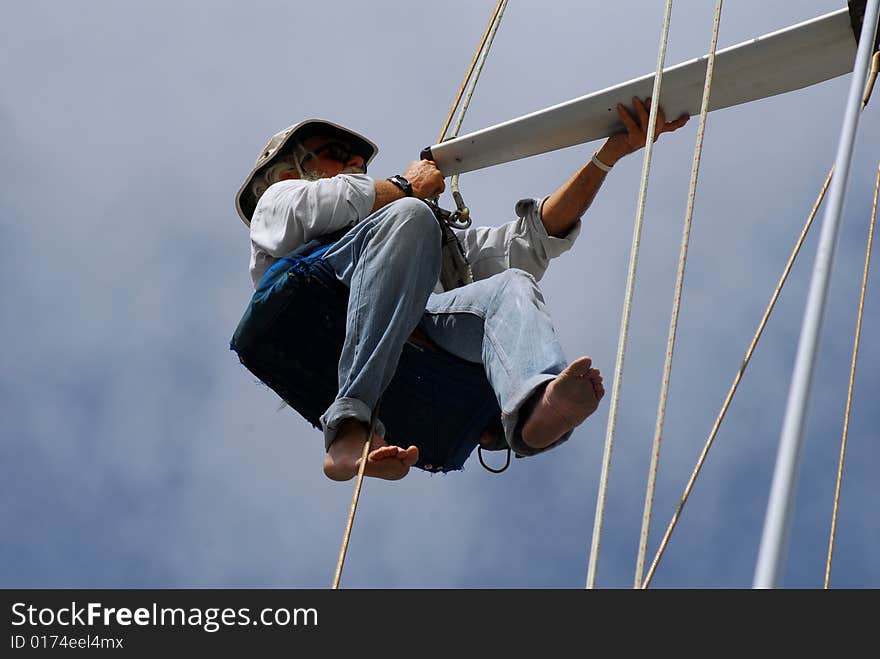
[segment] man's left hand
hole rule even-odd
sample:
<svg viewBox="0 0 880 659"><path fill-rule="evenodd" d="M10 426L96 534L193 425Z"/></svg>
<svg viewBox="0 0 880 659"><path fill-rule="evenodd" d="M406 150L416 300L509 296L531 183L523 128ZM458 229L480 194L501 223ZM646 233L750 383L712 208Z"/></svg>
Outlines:
<svg viewBox="0 0 880 659"><path fill-rule="evenodd" d="M627 131L611 135L598 153L599 159L609 165L613 165L621 158L643 147L646 143L651 99L647 98L644 102L637 97L633 97L633 107L631 111L619 102L617 106L617 111ZM658 108L654 138L655 143L662 133L671 132L685 125L690 117L685 113L673 121L666 121L665 115L662 108Z"/></svg>

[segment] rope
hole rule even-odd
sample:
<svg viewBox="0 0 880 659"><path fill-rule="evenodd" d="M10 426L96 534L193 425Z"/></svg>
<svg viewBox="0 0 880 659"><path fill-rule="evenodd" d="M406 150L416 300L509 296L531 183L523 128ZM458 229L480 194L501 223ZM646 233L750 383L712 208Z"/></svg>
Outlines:
<svg viewBox="0 0 880 659"><path fill-rule="evenodd" d="M648 588L661 558L668 544L669 540L704 462L744 373L790 272L831 182L834 170L832 164L821 190L786 266L750 344L743 361L728 392L691 476L650 567L642 588ZM875 53L863 101L862 110L866 107L870 98L880 63L880 53Z"/></svg>
<svg viewBox="0 0 880 659"><path fill-rule="evenodd" d="M495 8L472 61L445 122L437 141L438 143L443 141L455 111L461 101L465 89L476 67L476 73L472 80L454 128L454 138L460 128L487 56L508 0L499 0ZM365 466L376 424L378 408L378 402L373 413L367 438L364 444L356 484L332 586L333 590L338 588L345 558L364 476ZM458 188L458 175L453 180L453 191L463 219L467 220L469 214L463 204ZM495 473L500 473L506 466Z"/></svg>
<svg viewBox="0 0 880 659"><path fill-rule="evenodd" d="M878 74L878 70L880 70L880 50L874 53L872 61L872 66L870 71L862 104L863 110L870 98Z"/></svg>
<svg viewBox="0 0 880 659"><path fill-rule="evenodd" d="M468 90L463 102L452 133L448 139L455 138L458 134L479 78L503 16L508 0L499 0L492 18L482 41L478 55L479 60L476 64L476 68L472 65L468 73L468 77L473 73ZM448 122L444 132L448 127Z"/></svg>
<svg viewBox="0 0 880 659"><path fill-rule="evenodd" d="M500 9L493 18L488 39L480 55L480 60L475 71L454 127L452 137L458 136L465 114L468 108L478 80L492 44L508 1L502 0L499 4ZM469 223L470 216L468 208L464 202L459 187L459 174L455 174L451 180L451 192L461 217L463 221Z"/></svg>
<svg viewBox="0 0 880 659"><path fill-rule="evenodd" d="M594 588L608 479L618 403L633 294L644 211L658 108L660 104L660 90L671 16L672 0L667 0L665 8L648 124L638 207L631 250L626 293L624 301L614 379L599 487L586 586L588 588Z"/></svg>
<svg viewBox="0 0 880 659"><path fill-rule="evenodd" d="M362 451L360 464L353 496L336 569L333 580L332 589L338 589L340 579L350 537L352 527L362 485L368 456L372 438L375 432L378 415L379 400L374 408L367 437Z"/></svg>
<svg viewBox="0 0 880 659"><path fill-rule="evenodd" d="M457 135L468 107L488 52L495 35L508 0L499 0L474 56L437 140L438 144L444 140L455 111L462 99L465 89L476 67L476 74L472 80L457 120L453 136ZM370 445L375 429L378 407L378 402L372 417L368 436L363 449L354 492L332 587L334 589L338 588L362 484ZM453 192L464 220L468 220L468 213L461 200L461 196L458 190L458 179L457 174L453 181Z"/></svg>
<svg viewBox="0 0 880 659"><path fill-rule="evenodd" d="M667 346L666 359L664 367L647 485L642 527L638 553L634 583L634 588L639 588L642 582L658 468L660 450L671 371L672 363L690 235L706 120L709 103L723 0L718 0L716 6L701 107L689 189L689 193L680 254Z"/></svg>
<svg viewBox="0 0 880 659"><path fill-rule="evenodd" d="M506 4L508 0L499 0L495 8L470 65L453 104L450 109L442 129L437 139L437 143L444 141L448 129L451 123L454 113L460 102L466 86L473 72L479 57L496 22L496 20Z"/></svg>
<svg viewBox="0 0 880 659"><path fill-rule="evenodd" d="M477 50L457 96L438 139L438 143L444 141L454 111L461 100L465 85L469 86L451 134L447 139L452 139L458 135L473 94L502 18L508 0L499 0ZM470 225L470 213L462 197L459 186L459 174L455 174L451 180L451 191L462 222L462 229Z"/></svg>
<svg viewBox="0 0 880 659"><path fill-rule="evenodd" d="M832 179L833 166L827 176L822 188L791 255L750 344L744 358L725 399L695 468L686 487L681 500L662 540L657 553L650 567L642 588L648 587L658 564L694 484L729 406L777 301L783 286L792 268Z"/></svg>
<svg viewBox="0 0 880 659"><path fill-rule="evenodd" d="M839 502L847 440L850 415L862 321L872 247L874 229L877 211L878 199L880 192L880 164L878 169L867 241L866 255L858 311L848 391L846 403L842 438L834 499L833 511L825 576L824 588L829 589L830 575L837 521Z"/></svg>

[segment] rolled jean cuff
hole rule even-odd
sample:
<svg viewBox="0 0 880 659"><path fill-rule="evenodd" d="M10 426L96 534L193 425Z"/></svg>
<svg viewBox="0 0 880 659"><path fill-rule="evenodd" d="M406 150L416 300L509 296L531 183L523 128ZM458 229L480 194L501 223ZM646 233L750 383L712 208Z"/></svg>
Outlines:
<svg viewBox="0 0 880 659"><path fill-rule="evenodd" d="M352 398L340 398L333 402L320 419L323 428L326 452L335 439L340 425L345 419L354 418L369 426L371 419L372 410L362 401ZM383 438L385 434L385 425L377 418L375 433Z"/></svg>
<svg viewBox="0 0 880 659"><path fill-rule="evenodd" d="M568 440L572 434L573 430L567 432L554 443L541 449L532 448L523 441L522 434L522 429L525 419L520 419L520 413L523 406L541 385L553 380L556 376L551 374L538 374L528 379L511 398L511 409L502 411L501 420L508 444L513 452L518 456L532 456L546 451L556 447Z"/></svg>

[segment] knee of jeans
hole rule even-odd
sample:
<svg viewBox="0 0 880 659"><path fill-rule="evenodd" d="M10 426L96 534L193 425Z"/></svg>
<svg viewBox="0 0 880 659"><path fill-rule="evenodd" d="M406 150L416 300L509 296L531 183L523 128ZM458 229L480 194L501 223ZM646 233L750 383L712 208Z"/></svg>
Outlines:
<svg viewBox="0 0 880 659"><path fill-rule="evenodd" d="M536 294L540 296L540 291L533 275L524 270L517 268L509 268L498 275L502 280L502 286L509 292L519 293L532 296Z"/></svg>
<svg viewBox="0 0 880 659"><path fill-rule="evenodd" d="M495 298L496 303L502 301L506 304L542 305L544 301L543 296L534 277L529 273L523 270L515 268L510 268L496 275L500 279Z"/></svg>
<svg viewBox="0 0 880 659"><path fill-rule="evenodd" d="M430 208L422 201L416 198L408 197L394 201L390 206L394 212L392 217L393 229L395 233L401 233L410 249L414 251L421 247L434 251L439 249L442 237L439 224Z"/></svg>

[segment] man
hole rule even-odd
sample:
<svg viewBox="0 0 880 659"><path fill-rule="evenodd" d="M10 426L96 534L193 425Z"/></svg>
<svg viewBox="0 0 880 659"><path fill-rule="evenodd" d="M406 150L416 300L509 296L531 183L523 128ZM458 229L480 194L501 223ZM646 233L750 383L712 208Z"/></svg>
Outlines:
<svg viewBox="0 0 880 659"><path fill-rule="evenodd" d="M616 108L627 130L611 136L584 166L552 194L542 199L523 199L516 204L518 219L498 227L457 230L474 281L444 290L441 279L441 228L431 208L423 201L437 198L445 189L443 175L431 160L414 161L402 174L379 180L366 175L367 166L377 152L377 145L347 128L322 120L307 120L279 132L268 143L236 196L236 209L251 231L251 277L255 287L266 269L296 248L320 236L348 229L322 256L349 290L345 338L338 366L338 396L321 418L325 441L324 473L333 480L349 480L357 473L373 410L394 375L405 341L418 330L439 347L464 360L481 363L498 400L506 442L517 455L534 455L567 441L573 430L595 411L604 394L602 376L585 355L567 365L537 284L552 258L570 249L580 229L580 220L610 170L619 159L645 145L650 102L634 98L631 111L621 104ZM393 481L404 477L419 458L418 448L387 445L380 413L364 474ZM668 123L660 109L654 139L687 123L686 115Z"/></svg>

